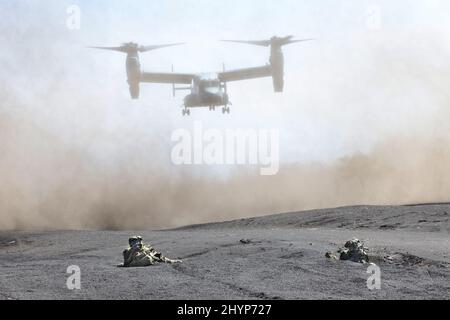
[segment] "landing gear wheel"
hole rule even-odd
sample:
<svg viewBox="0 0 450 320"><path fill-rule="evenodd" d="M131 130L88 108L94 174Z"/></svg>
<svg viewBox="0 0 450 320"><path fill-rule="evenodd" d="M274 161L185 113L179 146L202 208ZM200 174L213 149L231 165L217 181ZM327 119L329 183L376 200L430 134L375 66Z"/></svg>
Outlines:
<svg viewBox="0 0 450 320"><path fill-rule="evenodd" d="M182 115L185 116L187 115L188 117L190 114L190 110L186 108L187 109L183 109L182 111Z"/></svg>
<svg viewBox="0 0 450 320"><path fill-rule="evenodd" d="M229 114L230 112L230 108L228 107L223 107L222 109L222 113L225 114L225 113Z"/></svg>

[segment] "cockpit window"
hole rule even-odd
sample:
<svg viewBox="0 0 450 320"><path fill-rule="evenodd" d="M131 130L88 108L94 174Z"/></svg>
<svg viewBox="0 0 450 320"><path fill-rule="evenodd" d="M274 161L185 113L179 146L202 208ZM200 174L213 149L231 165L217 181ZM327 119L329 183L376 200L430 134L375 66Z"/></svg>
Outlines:
<svg viewBox="0 0 450 320"><path fill-rule="evenodd" d="M206 81L203 81L202 86L205 88L218 87L220 86L220 82L216 80L210 80Z"/></svg>

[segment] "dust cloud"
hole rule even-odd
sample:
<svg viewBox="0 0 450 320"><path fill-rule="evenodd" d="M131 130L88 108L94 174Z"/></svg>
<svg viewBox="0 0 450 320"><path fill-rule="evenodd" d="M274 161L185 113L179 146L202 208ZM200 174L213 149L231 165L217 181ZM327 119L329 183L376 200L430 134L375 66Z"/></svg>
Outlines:
<svg viewBox="0 0 450 320"><path fill-rule="evenodd" d="M440 143L414 139L401 139L378 146L368 155L355 155L338 161L330 165L284 165L279 174L272 177L258 176L258 171L243 170L223 180L206 177L195 177L186 172L174 174L159 172L154 168L144 166L129 168L130 164L126 159L112 170L94 166L81 151L62 147L62 142L40 134L35 128L23 126L14 123L9 127L15 131L28 132L34 138L25 140L13 132L5 135L5 125L2 124L1 144L5 146L5 140L14 138L13 143L7 146L1 161L0 222L2 229L77 229L81 228L104 229L133 229L171 227L185 224L245 217L304 209L357 204L396 204L422 202L447 201L450 188L450 145L447 140Z"/></svg>
<svg viewBox="0 0 450 320"><path fill-rule="evenodd" d="M305 209L360 204L399 204L423 202L441 202L449 200L450 180L450 141L408 137L397 137L378 145L369 154L356 154L328 164L292 164L282 165L279 173L274 176L259 176L259 170L240 168L225 178L218 178L213 175L192 175L189 168L174 168L166 170L156 162L151 161L151 155L140 154L132 150L110 166L99 165L80 147L67 145L64 141L22 120L2 117L0 141L3 155L0 161L0 227L4 229L137 229L174 227L187 224L246 217ZM149 162L134 161L129 157L148 158ZM153 147L153 153L162 151Z"/></svg>

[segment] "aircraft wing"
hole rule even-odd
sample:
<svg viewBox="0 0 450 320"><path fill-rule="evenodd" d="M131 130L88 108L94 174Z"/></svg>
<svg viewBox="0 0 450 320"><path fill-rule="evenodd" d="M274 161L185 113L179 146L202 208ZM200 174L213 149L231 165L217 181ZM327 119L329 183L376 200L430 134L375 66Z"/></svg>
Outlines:
<svg viewBox="0 0 450 320"><path fill-rule="evenodd" d="M225 82L245 80L259 78L268 77L272 76L271 65L266 65L266 66L241 69L227 71L219 73L218 76L220 81Z"/></svg>
<svg viewBox="0 0 450 320"><path fill-rule="evenodd" d="M154 83L158 83L181 84L191 84L192 81L195 76L194 74L167 73L155 73L143 72L141 75L141 82Z"/></svg>

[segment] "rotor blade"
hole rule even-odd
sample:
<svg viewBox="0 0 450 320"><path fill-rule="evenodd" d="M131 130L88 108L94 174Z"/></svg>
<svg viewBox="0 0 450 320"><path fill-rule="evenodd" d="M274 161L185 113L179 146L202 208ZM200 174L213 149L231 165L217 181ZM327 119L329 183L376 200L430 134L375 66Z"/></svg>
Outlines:
<svg viewBox="0 0 450 320"><path fill-rule="evenodd" d="M279 38L283 41L288 41L294 37L293 35L290 35L285 37Z"/></svg>
<svg viewBox="0 0 450 320"><path fill-rule="evenodd" d="M172 46L176 46L186 44L184 43L174 43L172 44L159 45L145 46L140 46L138 50L140 51L138 52L145 52L158 49Z"/></svg>
<svg viewBox="0 0 450 320"><path fill-rule="evenodd" d="M231 40L220 40L224 42L240 43L254 45L267 47L270 46L271 42L270 40L254 41L249 41Z"/></svg>
<svg viewBox="0 0 450 320"><path fill-rule="evenodd" d="M312 39L312 38L310 39L304 39L292 40L288 40L282 43L282 45L286 45L300 42L312 41L316 39Z"/></svg>
<svg viewBox="0 0 450 320"><path fill-rule="evenodd" d="M271 40L251 41L230 40L223 40L221 41L228 42L239 43L255 45L267 47L273 44ZM294 43L307 41L316 40L314 39L306 39L290 40L294 37L292 36L286 36L288 37L280 38L275 38L274 40L276 41L275 44L282 45L286 45Z"/></svg>
<svg viewBox="0 0 450 320"><path fill-rule="evenodd" d="M87 47L89 48L105 50L110 50L115 51L122 52L126 53L127 52L127 48L123 46L119 47L97 47L89 46L91 47Z"/></svg>

